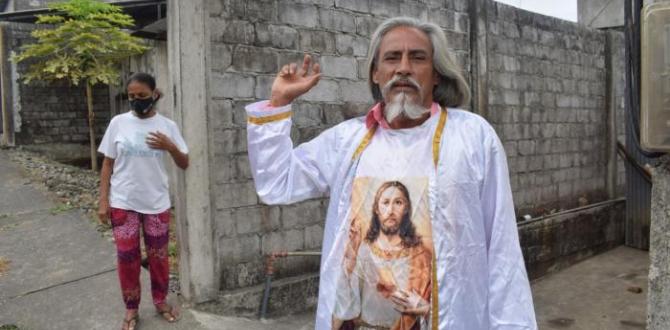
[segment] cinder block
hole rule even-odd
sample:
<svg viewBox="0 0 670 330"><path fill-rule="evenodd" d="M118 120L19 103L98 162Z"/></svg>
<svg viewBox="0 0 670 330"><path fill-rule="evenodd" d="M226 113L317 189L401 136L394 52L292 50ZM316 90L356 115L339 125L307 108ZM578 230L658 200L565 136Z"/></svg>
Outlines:
<svg viewBox="0 0 670 330"><path fill-rule="evenodd" d="M346 102L365 103L372 103L373 101L372 96L370 90L366 81L341 81L340 86L341 99Z"/></svg>
<svg viewBox="0 0 670 330"><path fill-rule="evenodd" d="M246 206L250 206L258 204L258 200L255 188L252 181L240 183L227 183L215 186L216 191L212 191L215 196L215 206L222 209L227 208L232 208Z"/></svg>
<svg viewBox="0 0 670 330"><path fill-rule="evenodd" d="M341 32L354 33L356 32L356 26L354 16L350 13L333 9L327 8L320 8L318 12L319 12L320 27L325 29L330 30Z"/></svg>
<svg viewBox="0 0 670 330"><path fill-rule="evenodd" d="M230 238L223 238L219 239L219 249L220 261L224 264L232 264L246 261L250 261L259 258L260 254L260 239L258 235L252 234L254 235L247 235Z"/></svg>
<svg viewBox="0 0 670 330"><path fill-rule="evenodd" d="M336 34L331 32L314 30L300 30L299 34L300 36L300 47L306 51L311 52L316 52L323 53L332 54L336 52L336 47L335 38Z"/></svg>
<svg viewBox="0 0 670 330"><path fill-rule="evenodd" d="M251 72L260 73L275 73L279 71L277 60L277 53L269 49L249 46L240 45L234 48L232 66L237 71L247 73Z"/></svg>
<svg viewBox="0 0 670 330"><path fill-rule="evenodd" d="M321 65L322 71L325 75L329 77L342 78L357 80L358 75L357 68L357 64L356 59L352 57L338 56L321 56Z"/></svg>
<svg viewBox="0 0 670 330"><path fill-rule="evenodd" d="M297 4L290 1L281 1L278 5L278 20L283 23L299 26L309 27L313 28L318 26L318 12L316 6L307 4Z"/></svg>
<svg viewBox="0 0 670 330"><path fill-rule="evenodd" d="M262 23L255 23L256 40L256 44L260 46L267 46L285 49L297 49L299 40L299 35L297 30L291 27L278 25L270 25Z"/></svg>
<svg viewBox="0 0 670 330"><path fill-rule="evenodd" d="M370 12L370 6L371 8L370 0L335 0L335 8L341 8L346 9L357 12L368 13ZM376 5L373 2L372 6Z"/></svg>
<svg viewBox="0 0 670 330"><path fill-rule="evenodd" d="M367 55L369 44L369 40L358 36L347 34L336 34L336 42L337 52L341 55L353 55L357 57L362 57Z"/></svg>
<svg viewBox="0 0 670 330"><path fill-rule="evenodd" d="M292 230L279 231L267 233L262 235L261 242L262 251L263 255L275 252L304 250L304 234L302 229L290 229Z"/></svg>

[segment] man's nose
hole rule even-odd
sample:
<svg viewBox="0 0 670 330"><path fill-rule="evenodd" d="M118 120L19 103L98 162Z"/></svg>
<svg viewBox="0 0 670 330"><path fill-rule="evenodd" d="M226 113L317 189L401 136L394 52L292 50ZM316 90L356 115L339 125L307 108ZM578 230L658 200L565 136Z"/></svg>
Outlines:
<svg viewBox="0 0 670 330"><path fill-rule="evenodd" d="M411 72L411 64L409 60L409 55L407 54L403 54L396 70L396 74L404 76L409 76Z"/></svg>

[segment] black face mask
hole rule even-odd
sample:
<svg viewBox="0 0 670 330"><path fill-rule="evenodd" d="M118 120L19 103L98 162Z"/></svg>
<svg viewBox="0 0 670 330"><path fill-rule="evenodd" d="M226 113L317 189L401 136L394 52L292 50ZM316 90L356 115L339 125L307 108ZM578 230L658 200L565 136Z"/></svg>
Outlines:
<svg viewBox="0 0 670 330"><path fill-rule="evenodd" d="M153 107L155 101L151 96L150 98L142 99L133 99L129 101L130 109L131 109L141 116L145 115L149 112L150 112Z"/></svg>

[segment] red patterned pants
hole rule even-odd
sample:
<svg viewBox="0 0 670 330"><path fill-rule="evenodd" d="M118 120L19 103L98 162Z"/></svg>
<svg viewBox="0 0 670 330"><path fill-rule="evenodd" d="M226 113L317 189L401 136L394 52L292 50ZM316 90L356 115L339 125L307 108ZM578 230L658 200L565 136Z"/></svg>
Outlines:
<svg viewBox="0 0 670 330"><path fill-rule="evenodd" d="M117 249L118 272L122 294L127 309L138 309L141 295L140 280L141 256L140 245L140 225L143 225L144 239L149 266L153 303L156 305L165 303L168 290L169 274L168 252L169 228L169 210L159 214L144 214L133 211L111 208L111 221Z"/></svg>

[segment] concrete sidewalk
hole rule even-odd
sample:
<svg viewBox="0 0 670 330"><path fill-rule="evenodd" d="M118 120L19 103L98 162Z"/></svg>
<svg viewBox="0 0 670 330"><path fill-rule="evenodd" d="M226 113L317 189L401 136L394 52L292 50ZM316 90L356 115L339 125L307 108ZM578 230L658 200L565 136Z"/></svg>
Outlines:
<svg viewBox="0 0 670 330"><path fill-rule="evenodd" d="M68 210L49 199L48 194L40 189L41 185L31 182L9 158L7 151L0 150L0 260L9 261L7 272L0 276L0 325L15 325L22 329L40 330L55 329L119 329L124 313L116 270L115 249L113 243L99 234L93 223L77 210ZM310 316L294 317L266 323L250 320L217 316L188 309L183 309L181 321L170 325L155 314L151 301L148 271L142 270L141 329L234 329L245 328L249 330L269 328L276 329L299 329L307 323L306 329L312 328ZM169 297L171 303L177 303L177 297Z"/></svg>
<svg viewBox="0 0 670 330"><path fill-rule="evenodd" d="M115 267L115 251L113 243L96 232L95 226L78 211L64 209L49 199L39 184L30 182L8 158L7 151L0 150L0 258L10 262L6 273L0 276L0 325L16 325L21 329L119 329L124 312ZM620 247L534 282L533 289L539 329L579 329L588 330L645 329L648 257L646 252ZM144 330L157 329L220 329L271 330L314 329L313 312L289 316L267 322L239 318L218 316L189 309L182 310L182 318L178 323L168 324L156 315L152 308L147 271L142 271L143 290L140 328ZM177 297L170 297L172 303L178 301ZM636 288L640 288L642 293L634 293Z"/></svg>

